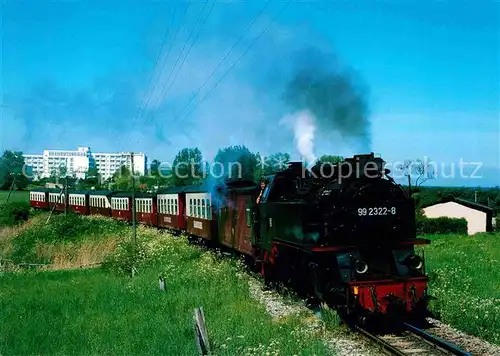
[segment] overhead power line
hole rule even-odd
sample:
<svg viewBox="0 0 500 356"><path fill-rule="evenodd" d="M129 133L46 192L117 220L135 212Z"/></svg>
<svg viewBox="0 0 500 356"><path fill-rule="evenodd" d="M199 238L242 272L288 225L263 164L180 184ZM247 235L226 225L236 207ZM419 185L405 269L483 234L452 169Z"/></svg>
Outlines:
<svg viewBox="0 0 500 356"><path fill-rule="evenodd" d="M148 81L147 88L149 88L151 84L152 80L157 68L160 59L167 41L168 35L170 31L171 26L167 26L167 28L165 34L163 38L161 47L159 51L152 71ZM146 94L141 102L139 107L134 116L135 117L139 117L140 114L143 109L143 105L145 101L146 97ZM175 16L176 10L178 8L174 7L173 8L171 18L172 20Z"/></svg>
<svg viewBox="0 0 500 356"><path fill-rule="evenodd" d="M144 108L144 111L146 111L153 95L155 91L155 89L163 72L164 67L166 63L176 38L178 34L182 24L182 22L185 16L190 5L189 1L185 8L178 25L175 33L169 47L162 63L162 65L155 82L155 84L153 88L150 92L147 102Z"/></svg>
<svg viewBox="0 0 500 356"><path fill-rule="evenodd" d="M187 59L199 36L211 13L216 3L215 0L212 4L198 30L182 61L178 67L176 72L176 67L180 60L183 54L185 49L191 38L196 28L196 23L200 21L205 8L208 4L208 0L204 5L199 14L194 24L188 37L183 46L171 71L160 92L161 95L158 95L156 101L154 105L155 106L164 98L166 98L169 92L179 73ZM163 93L169 81L171 82L163 95ZM174 77L171 76L175 72ZM171 81L169 80L172 77Z"/></svg>
<svg viewBox="0 0 500 356"><path fill-rule="evenodd" d="M288 6L291 2L291 0L288 0L282 8L278 13L273 19L269 25L264 28L261 32L250 44L238 58L227 70L220 78L197 103L191 111L190 111L184 116L174 124L178 124L192 114L199 106L202 103L210 96L213 91L222 81L227 75L239 62L264 33L267 31L271 24L275 22Z"/></svg>
<svg viewBox="0 0 500 356"><path fill-rule="evenodd" d="M223 63L230 54L236 47L240 42L243 39L244 35L248 33L250 29L265 10L269 5L271 1L269 0L262 8L255 18L250 22L250 23L228 51L221 60L211 73L205 80L198 90L193 94L188 102L180 111L176 116L177 119L183 113L205 86L211 78L212 78Z"/></svg>

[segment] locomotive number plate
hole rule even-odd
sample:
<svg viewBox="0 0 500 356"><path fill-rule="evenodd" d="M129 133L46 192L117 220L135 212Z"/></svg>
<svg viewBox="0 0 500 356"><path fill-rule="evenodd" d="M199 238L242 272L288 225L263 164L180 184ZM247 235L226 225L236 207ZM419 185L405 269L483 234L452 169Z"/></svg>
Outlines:
<svg viewBox="0 0 500 356"><path fill-rule="evenodd" d="M392 215L396 215L397 209L396 211L396 207L371 207L367 208L358 208L357 210L358 216L379 216Z"/></svg>

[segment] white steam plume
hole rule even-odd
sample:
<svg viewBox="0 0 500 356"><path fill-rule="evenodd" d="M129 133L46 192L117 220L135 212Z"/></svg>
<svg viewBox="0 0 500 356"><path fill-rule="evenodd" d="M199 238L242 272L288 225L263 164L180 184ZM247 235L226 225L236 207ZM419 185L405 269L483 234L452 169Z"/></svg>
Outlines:
<svg viewBox="0 0 500 356"><path fill-rule="evenodd" d="M316 160L314 153L314 141L316 128L315 117L309 110L303 110L285 117L281 121L281 123L286 123L293 128L296 147L300 154L306 161L306 163L309 167L313 165Z"/></svg>

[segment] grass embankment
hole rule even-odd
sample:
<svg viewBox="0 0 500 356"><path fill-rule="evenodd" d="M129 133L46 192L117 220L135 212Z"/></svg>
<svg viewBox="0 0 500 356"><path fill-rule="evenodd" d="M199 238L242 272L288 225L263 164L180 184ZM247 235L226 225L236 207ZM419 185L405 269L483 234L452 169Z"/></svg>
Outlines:
<svg viewBox="0 0 500 356"><path fill-rule="evenodd" d="M500 233L491 234L485 233L468 236L451 235L429 236L432 241L431 245L425 247L426 268L430 278L430 294L438 298L431 305L432 310L438 315L443 322L453 325L459 329L494 343L500 345Z"/></svg>
<svg viewBox="0 0 500 356"><path fill-rule="evenodd" d="M192 320L194 307L203 306L212 350L217 355L266 355L329 354L319 335L301 332L308 321L306 315L297 315L275 320L266 311L264 307L250 296L247 277L237 262L188 244L184 238L173 238L169 234L140 226L138 233L139 248L141 259L136 263L138 274L132 278L127 275L130 244L120 242L112 255L108 257L104 268L80 270L9 273L0 274L0 319L0 354L157 354L192 355L196 353ZM34 222L13 239L10 255L28 257L47 262L51 260L46 254L37 252L61 248L68 244L84 244L89 241L119 238L129 239L129 228L116 227L116 231L83 234L75 225L75 233L66 233L58 240L52 240L59 232L48 233ZM158 274L163 274L166 281L166 291L159 291ZM51 223L60 224L64 216L57 216ZM27 236L35 237L36 243L29 240ZM77 217L83 221L89 219Z"/></svg>
<svg viewBox="0 0 500 356"><path fill-rule="evenodd" d="M88 217L82 217L71 214L66 216L54 214L47 224L48 213L42 213L31 218L28 222L0 229L0 259L9 260L16 264L48 264L47 268L54 269L80 267L102 262L107 254L111 253L114 249L118 240L124 235L128 228L125 224L119 221L96 216Z"/></svg>

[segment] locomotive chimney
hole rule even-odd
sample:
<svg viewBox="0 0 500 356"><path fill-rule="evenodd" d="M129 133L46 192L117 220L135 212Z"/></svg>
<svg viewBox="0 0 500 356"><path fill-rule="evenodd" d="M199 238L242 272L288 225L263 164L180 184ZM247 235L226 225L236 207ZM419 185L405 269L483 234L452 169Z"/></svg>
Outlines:
<svg viewBox="0 0 500 356"><path fill-rule="evenodd" d="M343 177L354 178L358 179L362 177L371 178L377 178L383 176L384 168L384 163L383 159L379 157L375 157L373 152L369 154L355 155L351 158L346 159L341 168Z"/></svg>

